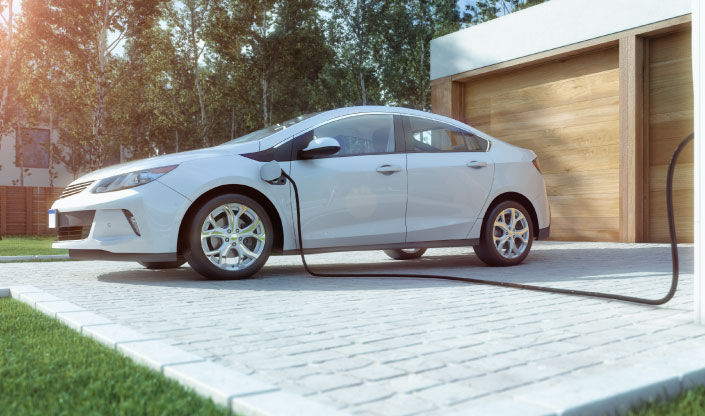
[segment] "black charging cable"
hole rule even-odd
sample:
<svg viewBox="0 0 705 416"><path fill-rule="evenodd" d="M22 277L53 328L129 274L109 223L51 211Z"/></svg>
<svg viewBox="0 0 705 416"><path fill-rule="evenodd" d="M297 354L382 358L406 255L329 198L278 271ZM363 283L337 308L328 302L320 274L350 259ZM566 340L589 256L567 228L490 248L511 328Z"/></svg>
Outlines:
<svg viewBox="0 0 705 416"><path fill-rule="evenodd" d="M290 181L293 187L295 196L298 233L299 252L305 269L311 276L323 278L378 277L387 278L425 278L455 281L535 291L570 295L611 299L627 302L651 305L662 305L671 300L676 292L679 274L679 265L675 224L673 208L672 187L673 177L677 160L682 150L689 142L693 140L694 134L692 133L683 139L674 152L671 159L667 175L667 182L666 199L673 269L670 289L666 295L659 299L650 299L598 292L546 287L463 277L439 275L396 273L339 273L317 272L312 270L306 261L303 248L299 193L296 183L289 175L282 171L282 175Z"/></svg>

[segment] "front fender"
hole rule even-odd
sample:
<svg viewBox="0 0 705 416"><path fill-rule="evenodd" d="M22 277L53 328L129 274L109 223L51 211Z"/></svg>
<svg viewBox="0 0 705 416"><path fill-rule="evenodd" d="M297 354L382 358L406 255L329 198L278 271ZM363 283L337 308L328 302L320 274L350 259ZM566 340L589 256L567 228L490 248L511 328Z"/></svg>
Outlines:
<svg viewBox="0 0 705 416"><path fill-rule="evenodd" d="M292 210L290 184L282 185L272 185L260 180L260 168L264 163L236 155L225 155L217 157L186 162L173 171L159 179L162 183L180 193L190 201L179 213L179 224L181 222L193 203L206 193L218 187L229 185L236 185L249 187L263 194L272 204L276 210L282 225L284 249L296 248L291 217ZM282 168L289 171L289 163L282 164Z"/></svg>

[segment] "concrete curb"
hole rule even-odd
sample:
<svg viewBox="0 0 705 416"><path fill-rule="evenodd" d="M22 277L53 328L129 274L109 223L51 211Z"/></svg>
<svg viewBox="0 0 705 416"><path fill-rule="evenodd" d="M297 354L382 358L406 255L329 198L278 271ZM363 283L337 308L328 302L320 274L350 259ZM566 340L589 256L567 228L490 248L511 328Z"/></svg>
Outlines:
<svg viewBox="0 0 705 416"><path fill-rule="evenodd" d="M62 254L58 255L36 255L14 256L0 256L0 262L21 262L41 260L66 260L70 259L69 254Z"/></svg>
<svg viewBox="0 0 705 416"><path fill-rule="evenodd" d="M156 337L142 334L127 327L120 325L70 302L64 301L33 286L12 286L8 288L0 288L0 297L11 297L27 304L51 317L61 321L82 334L96 340L109 348L119 351L136 362L147 366L178 382L188 388L239 414L248 416L301 415L335 416L348 414L301 396L283 391L278 387L271 385L170 345Z"/></svg>

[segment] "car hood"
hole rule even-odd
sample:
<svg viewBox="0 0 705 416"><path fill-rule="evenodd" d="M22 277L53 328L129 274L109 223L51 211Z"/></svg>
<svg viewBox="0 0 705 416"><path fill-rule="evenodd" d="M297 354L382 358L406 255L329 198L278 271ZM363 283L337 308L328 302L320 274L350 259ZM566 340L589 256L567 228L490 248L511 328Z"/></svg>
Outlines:
<svg viewBox="0 0 705 416"><path fill-rule="evenodd" d="M137 160L111 166L97 170L82 176L73 182L75 183L93 181L125 173L171 165L175 165L194 160L213 157L221 157L225 155L235 155L259 150L259 144L255 142L253 143L245 143L238 145L221 146L176 153Z"/></svg>

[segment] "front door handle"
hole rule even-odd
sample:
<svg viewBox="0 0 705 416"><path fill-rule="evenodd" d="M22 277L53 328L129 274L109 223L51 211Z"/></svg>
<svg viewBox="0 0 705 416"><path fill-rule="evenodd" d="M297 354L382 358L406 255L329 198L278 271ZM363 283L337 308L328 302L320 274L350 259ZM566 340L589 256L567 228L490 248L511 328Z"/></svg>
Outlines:
<svg viewBox="0 0 705 416"><path fill-rule="evenodd" d="M390 175L396 172L400 172L402 169L401 167L394 165L390 165L387 164L377 167L376 171L382 174L389 175Z"/></svg>
<svg viewBox="0 0 705 416"><path fill-rule="evenodd" d="M477 169L482 168L487 166L487 162L481 161L472 161L467 163L467 166L472 168Z"/></svg>

